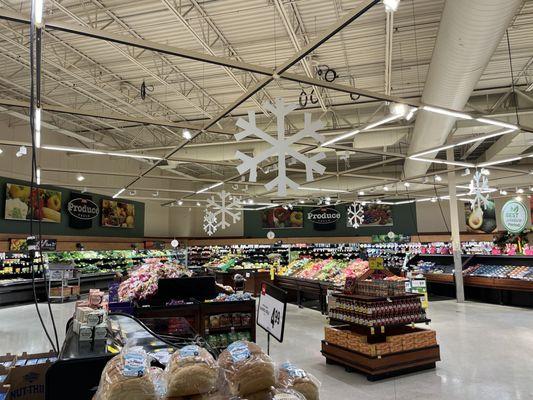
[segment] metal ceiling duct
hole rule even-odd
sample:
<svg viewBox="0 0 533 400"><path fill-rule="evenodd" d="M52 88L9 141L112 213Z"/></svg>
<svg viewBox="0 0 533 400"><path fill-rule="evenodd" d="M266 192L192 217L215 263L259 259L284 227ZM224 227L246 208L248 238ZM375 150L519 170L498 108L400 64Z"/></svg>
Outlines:
<svg viewBox="0 0 533 400"><path fill-rule="evenodd" d="M519 0L446 0L433 53L422 97L422 102L458 110L462 110L501 40L507 28L523 1ZM409 147L410 154L441 145L446 141L456 118L423 111L419 111ZM416 176L427 172L429 164L407 159L404 166L404 177Z"/></svg>

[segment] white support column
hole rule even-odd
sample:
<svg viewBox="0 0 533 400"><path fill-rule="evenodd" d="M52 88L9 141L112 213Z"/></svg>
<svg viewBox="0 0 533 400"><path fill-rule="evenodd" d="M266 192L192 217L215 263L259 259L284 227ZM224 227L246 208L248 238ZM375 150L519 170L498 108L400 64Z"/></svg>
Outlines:
<svg viewBox="0 0 533 400"><path fill-rule="evenodd" d="M456 180L454 168L452 165L448 165L448 175L450 214L451 231L452 241L452 247L454 263L456 290L456 298L458 303L463 303L465 299L464 296L464 290L462 270L461 247L459 221L459 217L456 192ZM447 160L454 162L454 155L453 148L451 148L446 150Z"/></svg>

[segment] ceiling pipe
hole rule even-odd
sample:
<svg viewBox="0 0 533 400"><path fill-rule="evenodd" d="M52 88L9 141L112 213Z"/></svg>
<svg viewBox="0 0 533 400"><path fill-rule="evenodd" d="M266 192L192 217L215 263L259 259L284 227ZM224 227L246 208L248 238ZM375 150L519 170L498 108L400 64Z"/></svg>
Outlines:
<svg viewBox="0 0 533 400"><path fill-rule="evenodd" d="M506 29L522 4L522 0L468 0L446 0L434 50L422 97L423 103L462 111L498 45L501 41ZM436 114L421 110L418 115L409 148L409 154L413 154L429 148L438 147L445 143L457 118ZM404 166L404 176L409 177L425 173L431 164L407 159ZM429 156L434 158L435 154Z"/></svg>

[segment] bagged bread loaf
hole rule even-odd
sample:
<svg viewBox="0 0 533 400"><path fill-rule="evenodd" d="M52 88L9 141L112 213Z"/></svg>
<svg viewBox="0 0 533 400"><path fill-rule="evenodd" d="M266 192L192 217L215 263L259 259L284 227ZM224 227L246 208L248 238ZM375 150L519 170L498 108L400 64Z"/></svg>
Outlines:
<svg viewBox="0 0 533 400"><path fill-rule="evenodd" d="M300 393L296 391L290 389L278 388L272 388L271 390L256 392L258 393L249 394L244 397L243 400L305 400L305 397Z"/></svg>
<svg viewBox="0 0 533 400"><path fill-rule="evenodd" d="M165 373L167 381L167 397L180 397L196 395L211 392L215 387L218 374L218 368L212 355L205 349L195 345L188 345L175 352L171 357L166 369Z"/></svg>
<svg viewBox="0 0 533 400"><path fill-rule="evenodd" d="M254 343L243 341L237 341L228 346L219 356L218 363L223 373L230 394L243 397L248 394L268 389L275 384L275 376L274 365L269 356L265 354L259 346Z"/></svg>
<svg viewBox="0 0 533 400"><path fill-rule="evenodd" d="M121 353L110 360L106 365L102 373L98 390L93 400L160 400L159 385L156 381L159 379L160 370L156 368L150 368L146 353L142 349L125 347Z"/></svg>
<svg viewBox="0 0 533 400"><path fill-rule="evenodd" d="M278 386L282 388L292 389L302 394L306 400L319 400L319 395L320 383L316 378L302 369L298 368L290 362L287 362L280 365L277 376L278 378Z"/></svg>

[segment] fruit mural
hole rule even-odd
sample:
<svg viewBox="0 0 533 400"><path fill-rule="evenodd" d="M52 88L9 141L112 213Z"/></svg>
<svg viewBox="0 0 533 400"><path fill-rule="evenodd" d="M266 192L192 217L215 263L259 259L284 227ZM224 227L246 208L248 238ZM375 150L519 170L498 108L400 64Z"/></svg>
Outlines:
<svg viewBox="0 0 533 400"><path fill-rule="evenodd" d="M374 204L367 204L363 205L363 212L364 210L363 221L361 226L393 226L393 216L392 209L391 205L372 203ZM351 228L352 227L347 219L347 226Z"/></svg>
<svg viewBox="0 0 533 400"><path fill-rule="evenodd" d="M102 202L101 212L102 218L102 226L106 227L135 228L135 209L133 204L104 199Z"/></svg>
<svg viewBox="0 0 533 400"><path fill-rule="evenodd" d="M52 190L37 188L31 189L29 186L7 183L6 188L5 215L5 219L18 220L39 220L46 222L61 223L61 192Z"/></svg>
<svg viewBox="0 0 533 400"><path fill-rule="evenodd" d="M488 200L486 208L481 207L477 207L472 210L470 204L471 203L465 203L465 214L466 220L467 230L471 232L482 233L491 233L497 231L496 216L496 212L495 205L494 201Z"/></svg>
<svg viewBox="0 0 533 400"><path fill-rule="evenodd" d="M303 219L304 217L302 208L285 209L285 208L280 206L262 211L262 227L265 229L272 229L295 228L303 228Z"/></svg>

